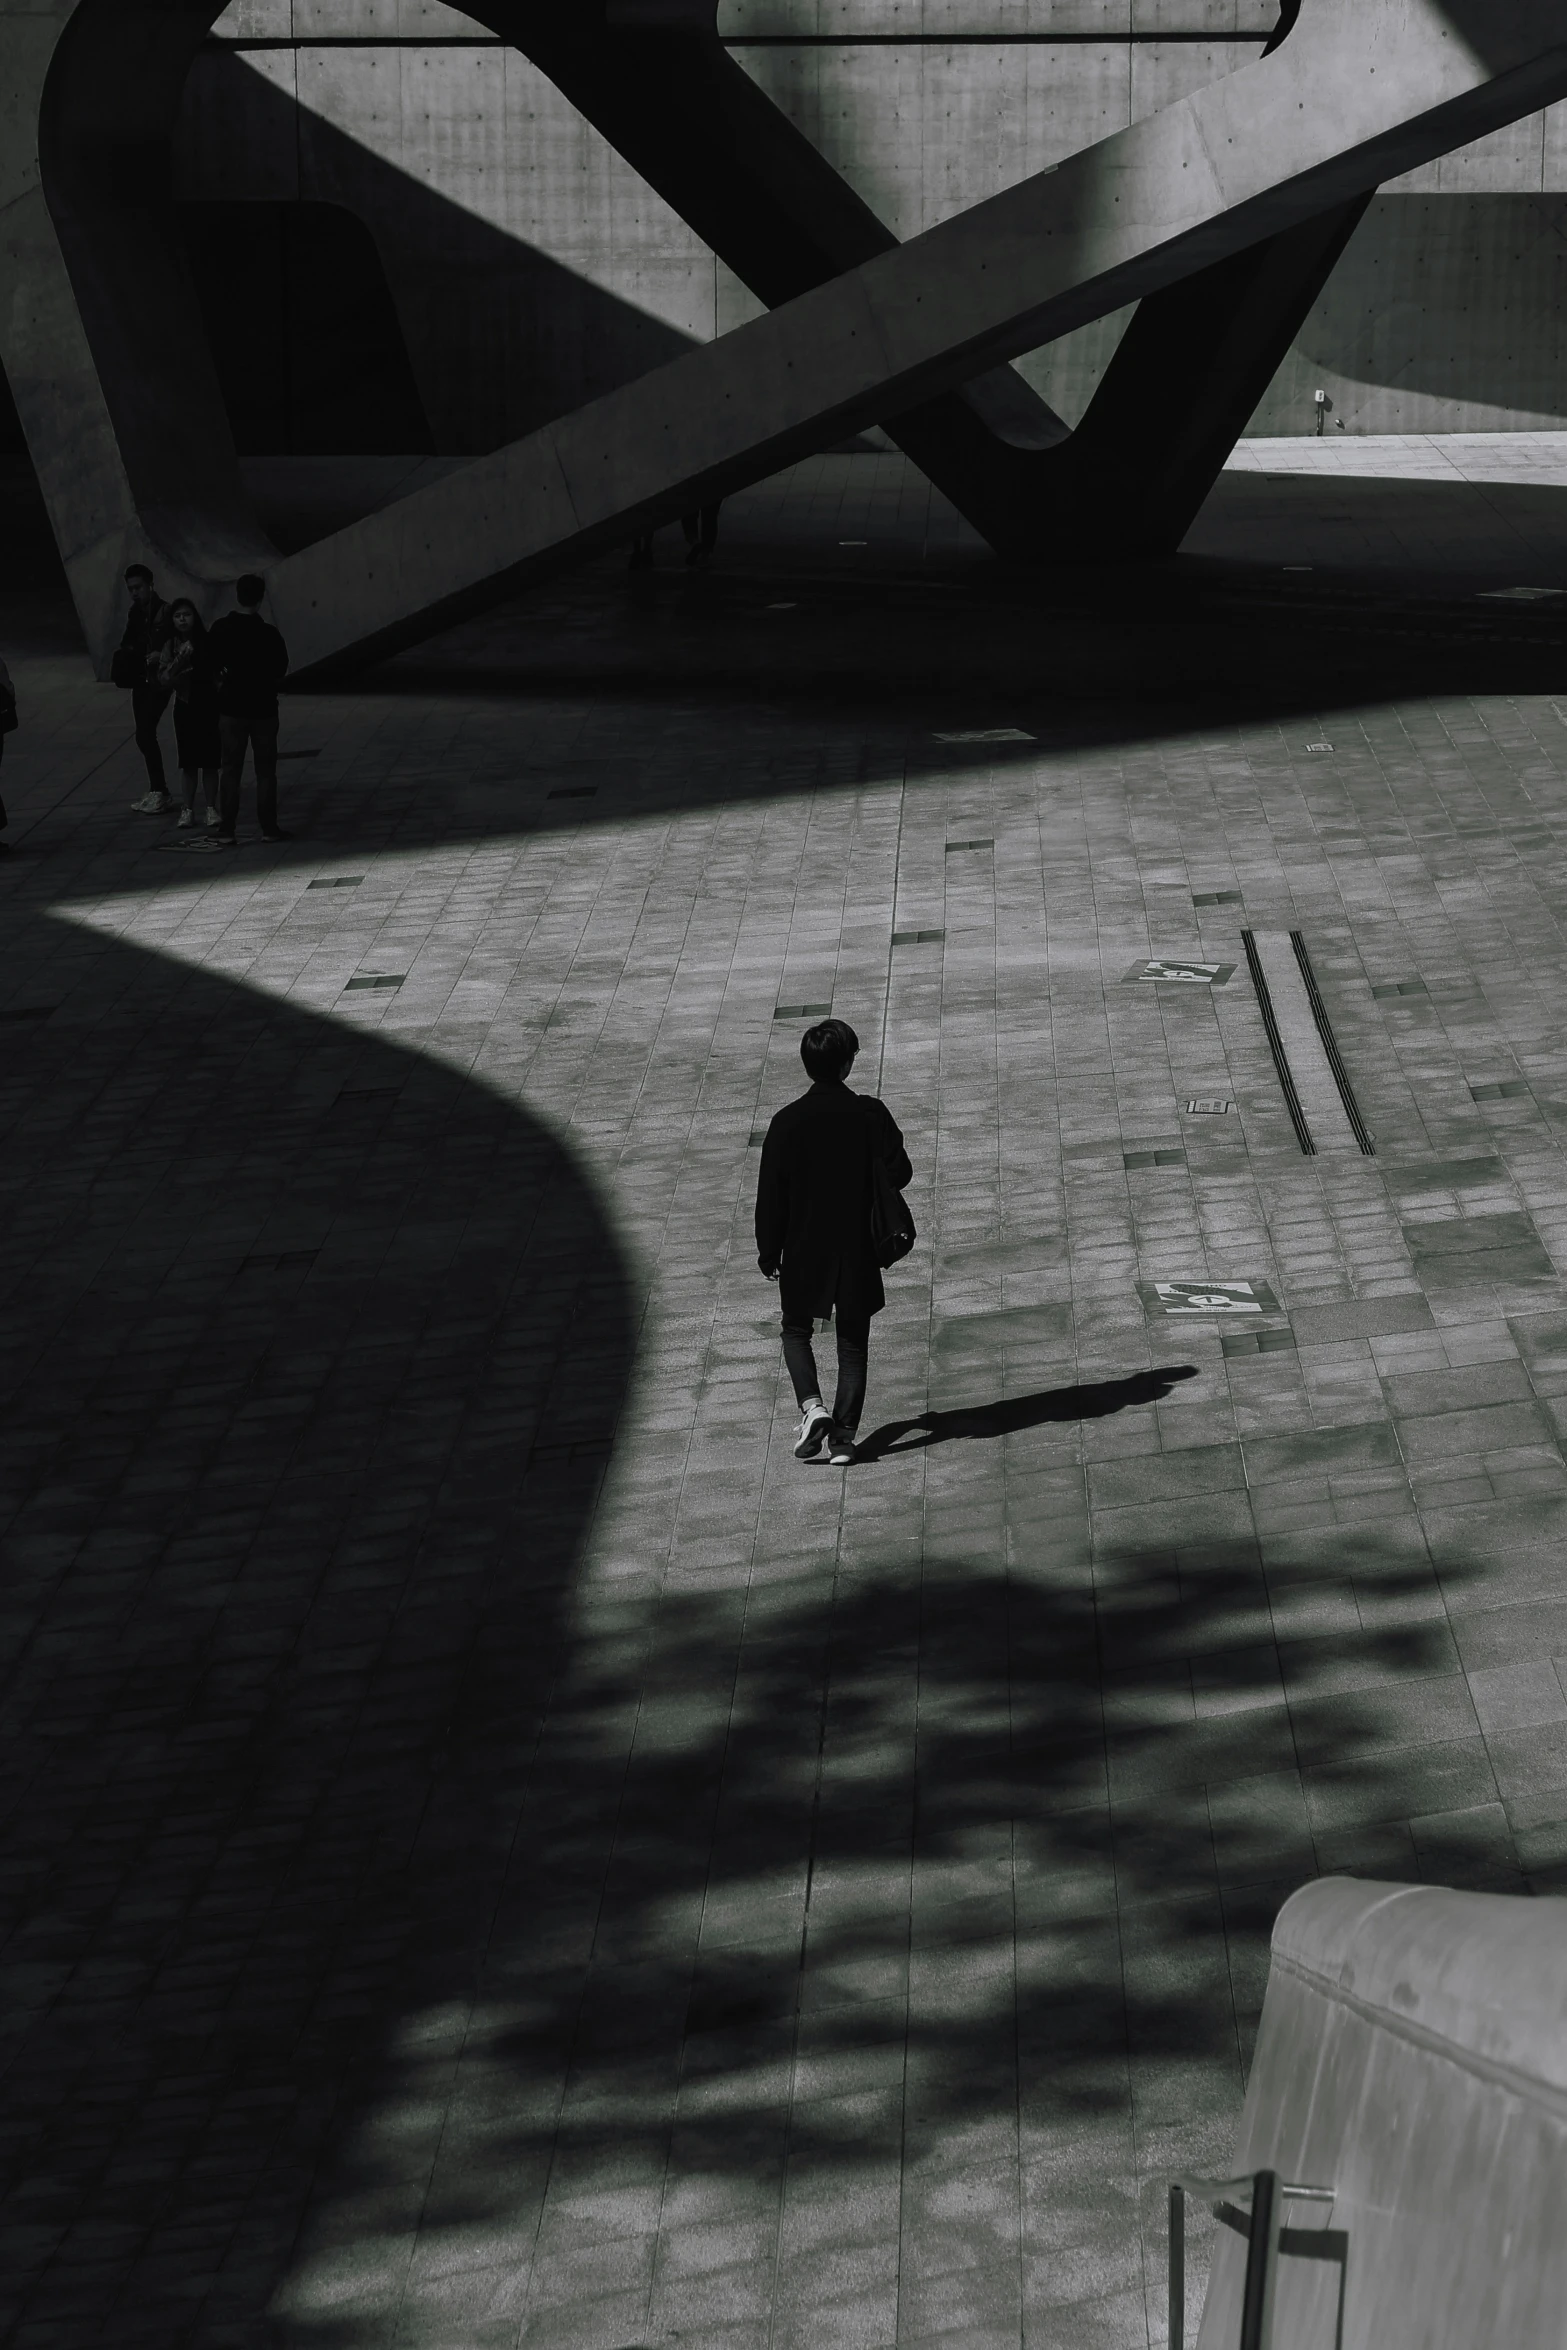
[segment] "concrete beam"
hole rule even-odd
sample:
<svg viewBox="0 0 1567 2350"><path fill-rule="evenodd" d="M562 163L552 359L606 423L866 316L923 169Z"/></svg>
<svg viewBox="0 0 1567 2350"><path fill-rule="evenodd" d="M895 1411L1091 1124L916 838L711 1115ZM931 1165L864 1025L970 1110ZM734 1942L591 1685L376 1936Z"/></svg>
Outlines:
<svg viewBox="0 0 1567 2350"><path fill-rule="evenodd" d="M193 293L180 263L167 182L168 134L190 53L217 13L207 0L0 0L0 86L10 113L0 177L0 344L91 646L102 664L118 630L120 564L134 554L211 607L241 567L265 571L299 667L327 667L411 640L542 570L750 482L829 438L950 393L982 370L1129 302L1153 296L1354 202L1381 181L1552 101L1567 91L1567 44L1557 0L1315 0L1283 49L897 249L880 252L750 324L284 562L250 523Z"/></svg>
<svg viewBox="0 0 1567 2350"><path fill-rule="evenodd" d="M1029 562L1098 562L1175 551L1300 328L1365 207L1366 197L1329 213L1318 234L1305 227L1165 289L1141 307L1074 433L1005 365L911 409L876 420L998 552ZM715 0L606 0L602 25L590 6L564 11L545 0L479 0L481 18L531 58L769 307L895 247L896 238L732 58L717 36ZM1268 55L1294 30L1302 0L1284 0Z"/></svg>
<svg viewBox="0 0 1567 2350"><path fill-rule="evenodd" d="M1557 0L1317 0L1286 45L1234 75L491 456L275 567L272 596L301 666L321 667L406 642L573 553L586 553L754 481L831 437L948 390L983 368L1350 206L1380 182L1567 94L1567 33Z"/></svg>

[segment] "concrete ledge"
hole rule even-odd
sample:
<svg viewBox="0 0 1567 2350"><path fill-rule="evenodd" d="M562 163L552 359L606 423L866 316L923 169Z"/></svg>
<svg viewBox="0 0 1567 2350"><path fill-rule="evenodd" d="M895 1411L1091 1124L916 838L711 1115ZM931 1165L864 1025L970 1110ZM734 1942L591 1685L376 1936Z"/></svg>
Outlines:
<svg viewBox="0 0 1567 2350"><path fill-rule="evenodd" d="M1274 1928L1272 1969L1234 2166L1335 2188L1333 2208L1291 2206L1288 2224L1348 2231L1345 2350L1464 2350L1504 2341L1513 2350L1559 2350L1567 2289L1567 1903L1335 1878L1310 1885L1287 1902ZM1327 2263L1283 2261L1275 2338L1279 2350L1331 2341L1338 2272ZM1200 2335L1201 2350L1229 2350L1238 2337L1245 2246L1221 2230Z"/></svg>

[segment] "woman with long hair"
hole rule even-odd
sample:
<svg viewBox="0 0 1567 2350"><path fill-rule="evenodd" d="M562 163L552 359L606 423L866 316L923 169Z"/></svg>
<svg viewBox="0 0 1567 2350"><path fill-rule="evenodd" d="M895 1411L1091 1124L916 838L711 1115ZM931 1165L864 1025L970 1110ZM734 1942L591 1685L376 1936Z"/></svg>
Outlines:
<svg viewBox="0 0 1567 2350"><path fill-rule="evenodd" d="M205 790L205 826L215 829L219 821L219 773L221 760L215 675L208 648L207 632L193 601L180 597L170 607L171 634L158 659L158 683L173 691L175 734L183 797L177 828L195 827L198 774Z"/></svg>

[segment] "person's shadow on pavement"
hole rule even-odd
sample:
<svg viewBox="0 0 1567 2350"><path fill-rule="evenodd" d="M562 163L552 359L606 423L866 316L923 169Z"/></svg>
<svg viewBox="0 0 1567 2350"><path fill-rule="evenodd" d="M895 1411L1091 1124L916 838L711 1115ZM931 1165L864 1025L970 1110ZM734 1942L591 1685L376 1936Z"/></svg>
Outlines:
<svg viewBox="0 0 1567 2350"><path fill-rule="evenodd" d="M1075 1422L1109 1416L1120 1411L1159 1402L1169 1396L1177 1383L1198 1375L1197 1366L1179 1365L1133 1374L1120 1379L1042 1391L965 1408L927 1412L881 1425L856 1446L859 1464L949 1441L993 1439L1049 1423Z"/></svg>

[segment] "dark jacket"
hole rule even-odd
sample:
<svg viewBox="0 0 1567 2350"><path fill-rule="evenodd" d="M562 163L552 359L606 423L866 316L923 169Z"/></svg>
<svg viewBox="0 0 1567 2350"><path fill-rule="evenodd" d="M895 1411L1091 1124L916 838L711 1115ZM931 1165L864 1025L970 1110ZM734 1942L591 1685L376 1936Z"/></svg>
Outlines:
<svg viewBox="0 0 1567 2350"><path fill-rule="evenodd" d="M756 1205L758 1259L764 1272L781 1271L781 1308L791 1320L825 1316L833 1307L874 1314L886 1301L871 1235L872 1165L880 1157L898 1188L909 1182L912 1171L898 1126L880 1100L851 1092L842 1082L817 1083L773 1117L763 1146Z"/></svg>
<svg viewBox="0 0 1567 2350"><path fill-rule="evenodd" d="M202 712L216 711L216 677L210 651L210 637L203 631L197 635L182 639L172 632L159 657L156 673L158 683L172 690L177 701Z"/></svg>
<svg viewBox="0 0 1567 2350"><path fill-rule="evenodd" d="M277 718L277 690L288 670L288 656L282 634L253 611L243 610L223 615L208 632L208 650L218 683L218 708L220 715L250 718Z"/></svg>
<svg viewBox="0 0 1567 2350"><path fill-rule="evenodd" d="M156 666L162 650L172 635L171 606L164 601L154 598L144 603L133 601L128 612L120 649L136 656L146 682L156 683Z"/></svg>

